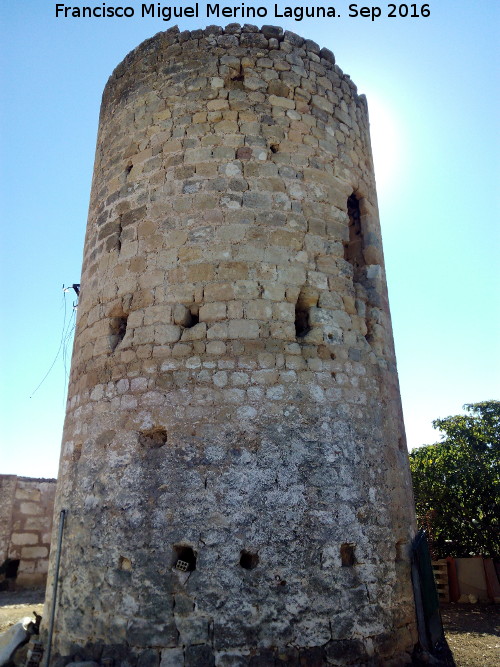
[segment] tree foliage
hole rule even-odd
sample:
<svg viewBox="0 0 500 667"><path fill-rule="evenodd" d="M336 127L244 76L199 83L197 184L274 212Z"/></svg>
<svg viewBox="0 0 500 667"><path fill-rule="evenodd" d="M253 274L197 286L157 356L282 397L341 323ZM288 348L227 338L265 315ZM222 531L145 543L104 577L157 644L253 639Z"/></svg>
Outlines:
<svg viewBox="0 0 500 667"><path fill-rule="evenodd" d="M500 556L500 401L486 401L463 406L468 413L434 420L433 426L444 433L444 441L415 449L410 454L410 462L419 527L427 530L433 558L443 558L447 556L462 557L478 555L491 557Z"/></svg>

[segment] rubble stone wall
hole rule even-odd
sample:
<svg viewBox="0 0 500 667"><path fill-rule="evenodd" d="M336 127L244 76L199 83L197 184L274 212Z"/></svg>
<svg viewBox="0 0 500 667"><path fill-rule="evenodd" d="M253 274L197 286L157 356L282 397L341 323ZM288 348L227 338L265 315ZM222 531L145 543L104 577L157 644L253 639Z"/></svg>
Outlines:
<svg viewBox="0 0 500 667"><path fill-rule="evenodd" d="M366 102L326 48L279 28L230 25L183 33L173 28L139 45L114 71L103 94L61 463L57 510L68 509L61 564L61 583L54 639L55 664L67 664L73 657L115 660L115 664L208 665L289 664L406 664L416 639L408 552L414 529L411 490L385 279Z"/></svg>
<svg viewBox="0 0 500 667"><path fill-rule="evenodd" d="M56 480L21 477L14 475L0 475L0 564L8 560L14 561L19 560L17 576L7 583L19 588L26 588L44 586L47 578L53 513L56 485Z"/></svg>

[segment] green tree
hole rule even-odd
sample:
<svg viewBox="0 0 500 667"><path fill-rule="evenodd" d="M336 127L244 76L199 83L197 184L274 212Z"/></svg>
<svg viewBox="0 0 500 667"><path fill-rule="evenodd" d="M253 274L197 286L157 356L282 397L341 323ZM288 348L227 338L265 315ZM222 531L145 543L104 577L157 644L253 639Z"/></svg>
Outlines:
<svg viewBox="0 0 500 667"><path fill-rule="evenodd" d="M468 413L434 420L433 426L445 434L442 442L415 449L410 453L410 463L419 527L427 530L433 558L442 558L447 556L464 557L475 555L494 557L500 555L500 401L486 401L463 406Z"/></svg>

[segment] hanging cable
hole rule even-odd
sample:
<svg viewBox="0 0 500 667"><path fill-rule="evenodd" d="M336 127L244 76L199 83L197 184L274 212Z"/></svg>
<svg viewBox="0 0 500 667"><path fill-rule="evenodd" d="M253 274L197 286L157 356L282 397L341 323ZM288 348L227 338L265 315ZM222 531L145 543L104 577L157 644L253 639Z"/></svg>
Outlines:
<svg viewBox="0 0 500 667"><path fill-rule="evenodd" d="M63 283L62 289L63 293L64 313L62 330L58 350L48 370L40 382L29 397L32 398L44 383L54 367L62 350L63 350L63 354L65 370L65 379L67 374L66 367L66 351L69 338L75 327L76 314L77 303L73 303L73 317L67 325L67 305L65 297L66 292L73 289L78 297L80 292L80 284L74 284L67 288Z"/></svg>
<svg viewBox="0 0 500 667"><path fill-rule="evenodd" d="M63 350L64 381L63 400L63 406L66 400L66 395L68 387L69 378L68 363L67 365L69 347L76 325L76 310L74 307L73 313L66 330L66 334L64 339Z"/></svg>

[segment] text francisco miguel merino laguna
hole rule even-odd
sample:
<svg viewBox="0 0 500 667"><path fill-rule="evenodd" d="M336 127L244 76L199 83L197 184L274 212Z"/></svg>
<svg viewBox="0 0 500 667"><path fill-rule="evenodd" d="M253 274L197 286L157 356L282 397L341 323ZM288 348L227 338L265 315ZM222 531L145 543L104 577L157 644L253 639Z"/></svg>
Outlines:
<svg viewBox="0 0 500 667"><path fill-rule="evenodd" d="M54 15L58 18L130 18L136 16L136 10L129 6L114 6L104 3L93 6L71 6L56 2ZM163 6L159 3L143 3L137 13L140 17L159 18L166 21L177 18L200 18L200 3L195 3L190 6ZM270 13L266 7L260 6L246 6L244 2L237 6L227 6L216 3L205 3L206 18L264 18ZM274 4L274 11L271 15L277 18L288 17L300 22L303 18L320 18L335 17L339 14L333 6L297 6L293 7Z"/></svg>

